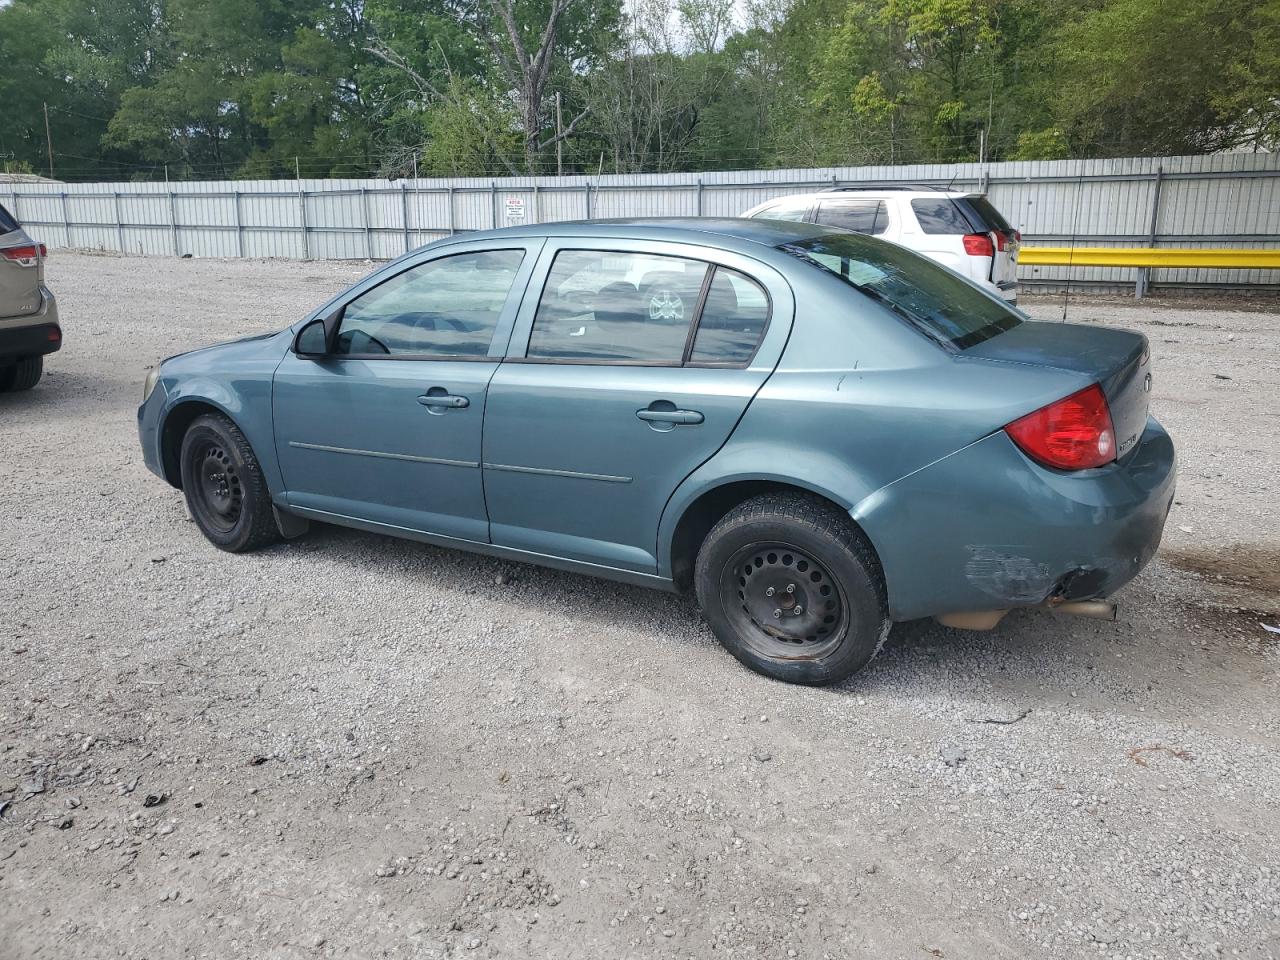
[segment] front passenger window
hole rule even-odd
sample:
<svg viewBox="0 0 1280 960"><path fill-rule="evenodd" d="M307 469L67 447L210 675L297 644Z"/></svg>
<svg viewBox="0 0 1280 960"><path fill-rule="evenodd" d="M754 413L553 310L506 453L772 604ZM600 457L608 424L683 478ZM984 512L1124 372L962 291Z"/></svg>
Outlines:
<svg viewBox="0 0 1280 960"><path fill-rule="evenodd" d="M438 358L487 356L493 334L524 255L523 250L500 250L455 254L412 267L359 296L345 306L333 354L368 358L392 356Z"/></svg>

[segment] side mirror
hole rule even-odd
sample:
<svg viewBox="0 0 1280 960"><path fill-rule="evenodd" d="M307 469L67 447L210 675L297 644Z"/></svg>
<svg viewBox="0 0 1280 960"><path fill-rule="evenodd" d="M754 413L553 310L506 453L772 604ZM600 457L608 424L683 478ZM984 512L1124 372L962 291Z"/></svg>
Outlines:
<svg viewBox="0 0 1280 960"><path fill-rule="evenodd" d="M328 339L325 318L317 318L303 327L296 336L294 344L294 351L300 358L318 359L328 355Z"/></svg>

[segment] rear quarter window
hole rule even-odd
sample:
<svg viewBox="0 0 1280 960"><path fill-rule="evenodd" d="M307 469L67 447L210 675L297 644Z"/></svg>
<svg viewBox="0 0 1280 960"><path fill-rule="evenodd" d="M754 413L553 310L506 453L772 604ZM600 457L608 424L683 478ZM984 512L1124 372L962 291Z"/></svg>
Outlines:
<svg viewBox="0 0 1280 960"><path fill-rule="evenodd" d="M924 233L936 235L943 234L963 235L974 231L963 213L954 200L944 197L914 199L910 202L912 209L920 226Z"/></svg>
<svg viewBox="0 0 1280 960"><path fill-rule="evenodd" d="M19 229L19 222L9 213L5 207L0 206L0 233L7 233Z"/></svg>
<svg viewBox="0 0 1280 960"><path fill-rule="evenodd" d="M771 204L753 215L752 219L767 219L787 221L804 221L812 202L807 198L789 198Z"/></svg>

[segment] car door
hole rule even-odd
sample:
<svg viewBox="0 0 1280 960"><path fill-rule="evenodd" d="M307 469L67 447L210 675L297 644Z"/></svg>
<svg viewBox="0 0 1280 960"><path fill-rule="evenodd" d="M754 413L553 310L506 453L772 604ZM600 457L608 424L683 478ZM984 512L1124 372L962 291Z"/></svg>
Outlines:
<svg viewBox="0 0 1280 960"><path fill-rule="evenodd" d="M396 264L362 284L340 308L319 356L288 352L274 375L273 402L276 447L290 505L320 515L336 515L467 540L488 541L488 526L480 467L482 427L487 386L501 358L541 241L518 239L506 243L458 244L432 251L414 262Z"/></svg>
<svg viewBox="0 0 1280 960"><path fill-rule="evenodd" d="M721 447L776 364L792 322L793 303L789 288L778 272L748 257L697 245L560 238L548 241L512 337L512 347L490 385L483 450L485 489L494 544L642 573L656 573L657 528L665 503L680 482Z"/></svg>

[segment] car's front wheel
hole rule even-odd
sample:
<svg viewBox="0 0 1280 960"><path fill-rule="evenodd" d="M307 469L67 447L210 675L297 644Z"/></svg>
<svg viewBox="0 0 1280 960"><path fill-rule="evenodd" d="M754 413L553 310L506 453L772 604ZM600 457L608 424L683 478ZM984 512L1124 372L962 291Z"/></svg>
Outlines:
<svg viewBox="0 0 1280 960"><path fill-rule="evenodd" d="M194 419L183 438L180 454L182 487L191 515L205 536L219 548L232 552L252 551L279 539L269 493L259 464L247 440L232 421L219 414L204 414Z"/></svg>
<svg viewBox="0 0 1280 960"><path fill-rule="evenodd" d="M698 554L694 582L700 605L715 635L734 656L750 668L779 680L813 685L837 682L860 670L880 651L890 626L882 574L872 548L846 515L824 501L800 494L773 494L751 499L731 511L710 531Z"/></svg>

